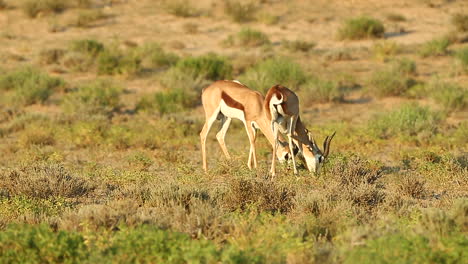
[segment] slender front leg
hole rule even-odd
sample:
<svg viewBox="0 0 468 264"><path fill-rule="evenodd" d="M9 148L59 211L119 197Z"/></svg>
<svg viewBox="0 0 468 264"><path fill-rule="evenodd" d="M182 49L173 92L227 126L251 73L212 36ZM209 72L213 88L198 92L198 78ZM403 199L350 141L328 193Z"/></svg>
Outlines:
<svg viewBox="0 0 468 264"><path fill-rule="evenodd" d="M278 143L278 125L276 122L272 122L273 130L273 148L272 163L270 172L272 175L272 181L276 175L275 168L276 158L276 154Z"/></svg>
<svg viewBox="0 0 468 264"><path fill-rule="evenodd" d="M295 158L293 153L294 153L293 145L292 140L292 135L295 130L295 128L297 120L297 116L292 116L290 122L288 122L288 135L287 133L289 143L289 147L292 158L293 164L294 174L297 174L298 172L296 166Z"/></svg>
<svg viewBox="0 0 468 264"><path fill-rule="evenodd" d="M222 125L220 130L217 134L216 136L219 144L223 152L227 159L231 159L225 144L225 139L226 133L230 125L232 119L228 117L224 116L224 117L222 120Z"/></svg>
<svg viewBox="0 0 468 264"><path fill-rule="evenodd" d="M256 152L255 145L256 137L256 133L254 129L254 128L249 125L250 123L251 122L247 121L245 123L246 130L249 138L250 146L249 157L248 161L248 165L249 169L252 169L252 161L253 163L253 167L255 168L257 167Z"/></svg>

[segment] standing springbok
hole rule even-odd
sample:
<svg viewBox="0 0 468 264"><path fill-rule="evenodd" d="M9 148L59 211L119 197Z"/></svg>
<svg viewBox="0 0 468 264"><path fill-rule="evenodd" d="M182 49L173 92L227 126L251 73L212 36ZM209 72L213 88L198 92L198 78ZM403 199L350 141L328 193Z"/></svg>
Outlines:
<svg viewBox="0 0 468 264"><path fill-rule="evenodd" d="M206 147L206 138L211 127L217 119L221 121L221 128L216 136L220 146L225 156L229 159L230 157L226 147L224 139L232 118L240 119L244 124L250 143L250 149L248 163L249 169L253 167L257 167L255 143L256 139L256 129L259 128L267 138L271 145L276 145L278 138L274 138L271 128L271 121L265 113L263 108L264 100L263 96L258 92L254 91L237 81L224 81L215 82L203 90L202 95L202 103L204 108L206 120L200 135L203 161L203 169L207 172ZM289 154L288 149L280 143L280 148L274 151L273 159L277 156L279 160L283 160L288 159Z"/></svg>
<svg viewBox="0 0 468 264"><path fill-rule="evenodd" d="M290 150L293 154L293 141L297 145L305 160L306 166L310 172L318 173L329 153L330 143L334 136L335 132L330 136L327 136L323 145L324 153L320 150L312 136L302 123L299 116L299 100L296 94L286 87L279 85L274 85L267 93L264 103L264 108L270 120L274 138L273 153L276 151L278 136L278 131L287 135ZM273 178L275 175L275 159L272 159L271 172ZM294 168L294 173L297 174L297 170L294 155L291 155Z"/></svg>

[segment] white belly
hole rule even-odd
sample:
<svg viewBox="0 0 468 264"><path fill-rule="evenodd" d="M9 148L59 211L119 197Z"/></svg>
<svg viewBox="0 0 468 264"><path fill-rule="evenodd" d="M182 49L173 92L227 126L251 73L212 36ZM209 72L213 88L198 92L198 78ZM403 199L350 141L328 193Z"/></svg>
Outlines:
<svg viewBox="0 0 468 264"><path fill-rule="evenodd" d="M224 101L225 100L221 100L220 105L220 110L222 114L226 116L231 118L235 118L245 122L245 116L243 111L236 108L229 107Z"/></svg>

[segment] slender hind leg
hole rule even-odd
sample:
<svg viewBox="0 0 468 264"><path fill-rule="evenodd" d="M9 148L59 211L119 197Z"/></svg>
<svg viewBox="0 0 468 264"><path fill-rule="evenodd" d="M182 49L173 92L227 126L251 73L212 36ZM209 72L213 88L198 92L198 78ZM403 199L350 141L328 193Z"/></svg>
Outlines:
<svg viewBox="0 0 468 264"><path fill-rule="evenodd" d="M276 175L275 168L276 164L276 154L278 143L278 125L276 122L272 122L273 132L274 137L273 142L273 148L272 163L271 167L270 172L272 175L272 181Z"/></svg>
<svg viewBox="0 0 468 264"><path fill-rule="evenodd" d="M232 119L229 117L223 116L222 120L221 121L222 123L221 128L217 134L216 136L220 146L223 152L227 159L229 159L231 158L226 147L225 142L225 136L230 125Z"/></svg>
<svg viewBox="0 0 468 264"><path fill-rule="evenodd" d="M213 116L207 116L206 119L205 123L201 132L200 131L200 136L202 152L203 168L206 173L207 171L206 151L206 138L208 134L208 133L217 117L219 111L215 111L212 115Z"/></svg>
<svg viewBox="0 0 468 264"><path fill-rule="evenodd" d="M287 137L288 137L290 153L294 153L294 149L292 141L292 134L295 130L297 119L299 117L295 116L292 116L290 122L288 122L288 130ZM295 158L294 155L291 155L293 164L294 171L294 175L298 173L296 166Z"/></svg>

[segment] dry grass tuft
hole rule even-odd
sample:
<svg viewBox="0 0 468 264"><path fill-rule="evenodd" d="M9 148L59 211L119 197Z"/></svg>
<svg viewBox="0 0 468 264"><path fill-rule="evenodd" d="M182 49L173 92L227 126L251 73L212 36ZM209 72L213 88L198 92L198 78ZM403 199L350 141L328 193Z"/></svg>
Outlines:
<svg viewBox="0 0 468 264"><path fill-rule="evenodd" d="M257 209L261 211L265 211L273 213L277 212L280 213L287 213L293 208L294 204L295 191L289 188L277 185L268 180L258 180L236 179L231 182L231 189L224 199L225 206L230 210L246 210L252 206L256 206Z"/></svg>
<svg viewBox="0 0 468 264"><path fill-rule="evenodd" d="M33 197L46 199L52 197L78 198L85 196L93 191L95 185L87 179L72 173L59 164L49 163L44 163L31 166L27 166L19 170L3 171L0 175L1 179L0 188L6 191L9 196L22 195Z"/></svg>

